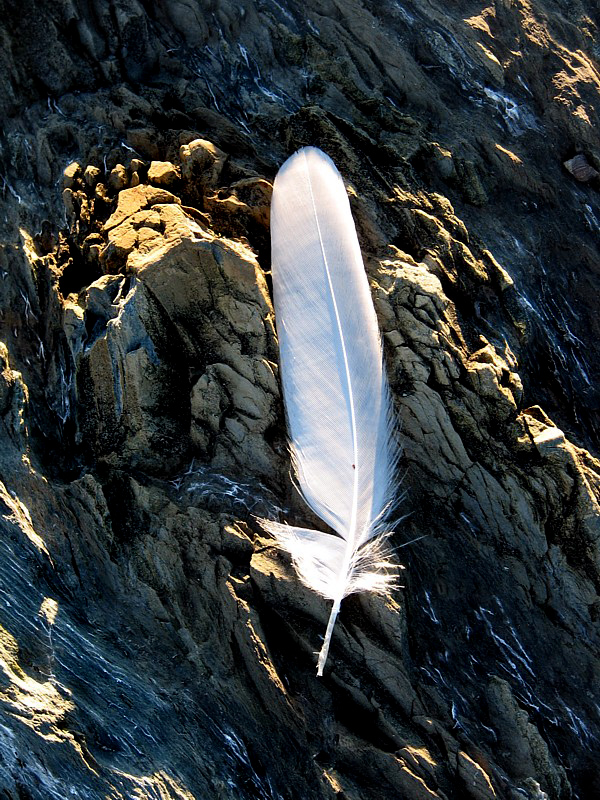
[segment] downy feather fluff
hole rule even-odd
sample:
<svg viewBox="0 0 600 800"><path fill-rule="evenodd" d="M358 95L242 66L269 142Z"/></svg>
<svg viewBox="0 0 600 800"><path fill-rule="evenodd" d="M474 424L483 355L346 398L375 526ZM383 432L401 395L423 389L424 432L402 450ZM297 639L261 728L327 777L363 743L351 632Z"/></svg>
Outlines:
<svg viewBox="0 0 600 800"><path fill-rule="evenodd" d="M385 592L394 577L394 568L389 560L386 521L393 497L398 448L393 433L392 414L378 325L344 183L332 160L316 147L305 147L286 161L275 179L271 211L272 272L276 321L279 341L281 375L293 466L298 487L308 505L336 534L262 521L264 526L291 555L302 582L334 603L318 663L317 675L322 675L337 614L343 597L353 592L370 591Z"/></svg>

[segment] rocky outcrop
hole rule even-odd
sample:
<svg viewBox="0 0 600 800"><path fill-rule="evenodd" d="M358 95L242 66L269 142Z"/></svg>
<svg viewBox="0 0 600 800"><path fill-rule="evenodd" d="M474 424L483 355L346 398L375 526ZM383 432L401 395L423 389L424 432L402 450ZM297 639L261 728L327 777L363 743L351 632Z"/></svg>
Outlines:
<svg viewBox="0 0 600 800"><path fill-rule="evenodd" d="M599 107L595 8L582 2L558 13L550 4L496 2L487 9L430 4L192 4L164 1L149 7L134 2L45 5L5 14L2 57L8 79L0 89L3 113L0 316L0 667L0 788L8 798L89 797L426 799L585 798L597 795L600 544L600 464L597 459L597 268L595 250L598 157L593 131ZM394 533L403 584L388 600L359 594L344 601L324 679L314 678L315 657L328 615L328 604L307 590L257 522L261 516L314 524L290 477L269 282L269 208L272 176L285 156L302 144L318 144L332 155L346 179L381 329L403 447L400 520Z"/></svg>

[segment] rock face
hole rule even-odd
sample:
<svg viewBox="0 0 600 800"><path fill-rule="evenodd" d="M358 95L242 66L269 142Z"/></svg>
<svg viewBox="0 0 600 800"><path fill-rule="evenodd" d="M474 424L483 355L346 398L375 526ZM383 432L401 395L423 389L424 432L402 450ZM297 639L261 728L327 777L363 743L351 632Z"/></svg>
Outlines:
<svg viewBox="0 0 600 800"><path fill-rule="evenodd" d="M561 7L549 2L395 3L107 2L50 4L43 1L2 14L0 282L0 793L7 798L144 798L492 800L592 798L600 795L600 600L599 326L598 199L598 9L588 0ZM324 679L313 676L329 605L300 585L290 565L256 523L261 515L314 524L289 475L269 274L269 208L272 178L285 157L303 144L319 145L333 157L347 182L382 334L403 446L401 521L394 532L404 583L388 600L362 595L344 601Z"/></svg>

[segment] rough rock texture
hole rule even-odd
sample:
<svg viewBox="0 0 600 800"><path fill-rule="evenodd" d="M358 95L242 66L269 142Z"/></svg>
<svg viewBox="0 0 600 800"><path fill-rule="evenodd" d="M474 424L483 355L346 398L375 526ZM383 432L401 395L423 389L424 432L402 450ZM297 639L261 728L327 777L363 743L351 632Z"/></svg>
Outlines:
<svg viewBox="0 0 600 800"><path fill-rule="evenodd" d="M599 16L596 3L510 0L490 2L234 2L42 1L2 7L0 174L0 795L8 800L62 798L445 800L561 800L600 797L600 570L599 355ZM321 146L334 158L346 179L380 322L403 446L403 519L394 533L405 584L387 600L357 595L344 602L324 679L314 678L315 658L328 614L327 604L300 585L288 561L257 526L257 515L314 523L292 487L277 370L278 353L269 288L269 207L272 178L285 157L305 143Z"/></svg>

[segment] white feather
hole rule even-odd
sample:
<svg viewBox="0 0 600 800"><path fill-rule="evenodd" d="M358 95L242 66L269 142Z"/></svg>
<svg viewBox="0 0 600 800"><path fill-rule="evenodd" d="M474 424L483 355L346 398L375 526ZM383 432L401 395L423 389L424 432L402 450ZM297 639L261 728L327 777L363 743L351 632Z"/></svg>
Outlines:
<svg viewBox="0 0 600 800"><path fill-rule="evenodd" d="M282 166L275 180L271 210L272 270L275 309L280 352L281 376L293 464L299 488L308 505L338 535L262 521L264 525L290 553L303 583L334 602L316 673L321 676L342 597L357 591L386 591L393 576L388 554L385 522L393 497L398 448L393 433L391 406L378 326L344 182L331 159L317 148L307 147L297 152Z"/></svg>

